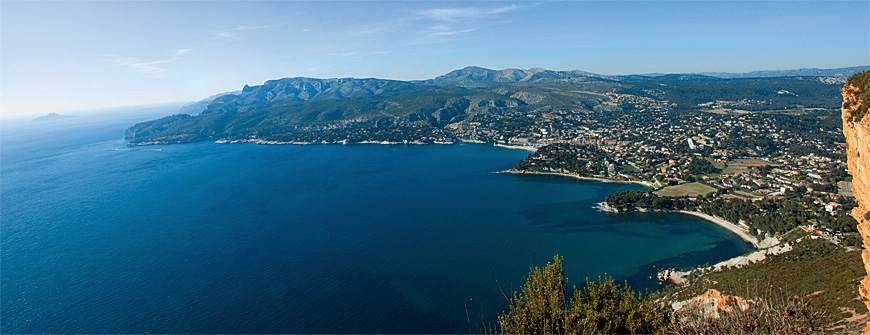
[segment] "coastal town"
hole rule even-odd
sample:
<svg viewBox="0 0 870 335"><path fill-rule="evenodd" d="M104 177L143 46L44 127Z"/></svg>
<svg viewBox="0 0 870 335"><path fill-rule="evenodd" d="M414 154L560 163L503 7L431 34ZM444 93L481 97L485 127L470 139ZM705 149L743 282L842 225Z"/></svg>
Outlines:
<svg viewBox="0 0 870 335"><path fill-rule="evenodd" d="M739 110L734 108L758 107L764 103L752 100L728 101L713 101L701 104L692 109L677 109L667 103L637 96L618 95L612 109L594 111L562 110L526 115L479 115L453 127L457 138L535 151L508 173L552 173L579 177L642 183L651 187L657 196L682 198L688 201L767 203L793 211L778 228L754 225L748 217L732 221L752 235L779 234L798 227L836 243L855 245L861 240L855 233L855 222L847 213L856 206L846 170L845 150L839 109L812 108L770 111Z"/></svg>
<svg viewBox="0 0 870 335"><path fill-rule="evenodd" d="M780 235L799 227L839 245L853 246L859 243L854 220L847 213L857 205L851 193L850 177L846 170L846 154L839 108L805 107L801 105L771 106L769 102L753 99L717 100L688 105L629 94L606 93L601 95L602 103L591 106L568 104L547 107L540 110L508 109L498 113L479 113L443 127L434 127L416 123L382 127L321 127L314 130L304 127L283 137L258 135L236 140L219 140L220 143L299 144L327 143L348 144L454 144L460 142L489 143L497 146L527 150L533 153L506 172L559 174L573 177L637 183L649 186L654 196L669 199L662 209L692 211L723 218L750 236ZM609 204L620 210L631 209L626 203ZM781 90L776 94L791 95L791 91Z"/></svg>

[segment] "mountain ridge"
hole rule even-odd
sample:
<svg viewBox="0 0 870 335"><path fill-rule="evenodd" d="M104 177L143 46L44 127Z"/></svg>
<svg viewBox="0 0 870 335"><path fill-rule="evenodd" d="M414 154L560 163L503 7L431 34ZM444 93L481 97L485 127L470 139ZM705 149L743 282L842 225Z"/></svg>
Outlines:
<svg viewBox="0 0 870 335"><path fill-rule="evenodd" d="M411 83L417 85L424 85L474 87L483 87L498 84L523 83L540 83L549 79L555 81L561 80L566 81L592 78L615 81L642 77L665 78L681 80L703 77L710 77L724 79L790 77L796 76L847 77L855 73L870 70L870 66L858 66L826 69L814 68L807 68L784 70L764 70L741 73L717 72L683 73L655 73L620 75L605 75L579 70L550 70L542 68L534 68L524 69L510 68L495 70L477 66L467 66L430 79L404 81L391 79L346 77L337 78L289 77L265 81L264 85L285 80L379 80ZM242 90L220 93L190 104L194 105L212 101L222 96L242 93ZM202 106L192 107L184 106L180 112L191 115L206 109ZM245 88L264 86L260 85L251 86L245 84Z"/></svg>
<svg viewBox="0 0 870 335"><path fill-rule="evenodd" d="M198 115L177 115L137 124L129 128L126 133L131 145L188 142L206 140L237 141L263 140L276 141L328 142L384 140L417 140L422 137L451 136L449 127L479 115L515 118L519 115L533 117L542 113L601 113L625 109L661 108L696 109L703 104L724 101L752 100L754 105L742 108L773 109L794 106L826 107L830 97L838 94L839 78L814 77L748 78L726 79L694 74L673 74L656 77L642 76L607 76L581 71L556 71L537 68L492 70L480 67L466 67L432 79L423 81L406 81L372 78L314 78L298 77L270 80L255 86L246 85L239 92L215 96ZM389 134L376 136L370 131L381 132L391 129Z"/></svg>

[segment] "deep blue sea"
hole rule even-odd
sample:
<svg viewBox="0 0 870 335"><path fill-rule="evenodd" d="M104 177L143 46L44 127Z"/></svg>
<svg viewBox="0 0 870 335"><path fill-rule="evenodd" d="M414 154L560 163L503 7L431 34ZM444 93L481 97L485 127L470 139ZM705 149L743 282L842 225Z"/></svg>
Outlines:
<svg viewBox="0 0 870 335"><path fill-rule="evenodd" d="M650 277L657 267L712 263L747 252L748 246L725 229L691 216L676 214L605 214L592 207L610 193L642 186L583 181L547 176L524 176L492 173L512 167L529 153L474 143L449 146L315 145L194 144L128 147L122 135L131 124L173 113L179 105L163 105L146 109L130 108L74 113L74 118L40 123L8 116L0 120L0 333L465 333L493 323L507 303L500 291L518 290L531 266L543 266L557 254L564 256L564 267L571 286L606 274L642 290L660 287Z"/></svg>

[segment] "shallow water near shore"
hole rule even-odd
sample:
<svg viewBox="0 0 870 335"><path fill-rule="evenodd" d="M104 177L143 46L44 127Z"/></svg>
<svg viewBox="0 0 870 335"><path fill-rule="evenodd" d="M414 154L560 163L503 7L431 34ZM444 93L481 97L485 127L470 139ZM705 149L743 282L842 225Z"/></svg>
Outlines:
<svg viewBox="0 0 870 335"><path fill-rule="evenodd" d="M460 333L496 321L496 314L507 305L501 293L519 289L531 266L543 266L557 254L562 255L569 286L606 274L640 289L658 287L658 283L648 278L653 265L675 267L717 262L749 251L747 244L722 227L688 215L661 213L609 214L592 208L615 190L644 189L638 185L584 181L555 176L529 176L492 173L511 168L529 153L481 144L409 146L357 145L267 145L202 143L126 148L122 131L131 124L171 113L177 106L86 115L44 124L3 120L0 246L0 295L3 317L0 333Z"/></svg>

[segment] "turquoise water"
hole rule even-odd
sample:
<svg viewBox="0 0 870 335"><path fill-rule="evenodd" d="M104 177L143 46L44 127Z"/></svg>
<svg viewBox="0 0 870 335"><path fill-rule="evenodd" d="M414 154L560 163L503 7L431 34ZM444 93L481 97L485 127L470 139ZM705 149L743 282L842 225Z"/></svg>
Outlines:
<svg viewBox="0 0 870 335"><path fill-rule="evenodd" d="M616 190L643 189L636 185L579 181L560 177L495 174L514 165L529 153L477 144L414 146L349 145L270 146L203 143L127 148L123 136L124 129L135 122L171 113L175 105L152 109L104 111L48 123L32 123L3 118L0 192L0 296L3 333L454 333L479 328L481 320L491 324L506 304L500 292L519 288L531 265L544 265L556 254L564 255L565 273L571 284L607 274L641 288L659 287L650 277L656 266L681 266L716 262L748 251L746 244L724 229L694 217L677 214L605 214L592 206Z"/></svg>

